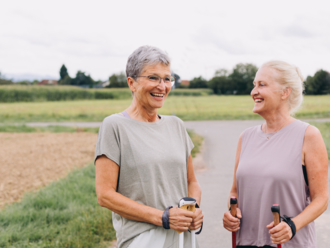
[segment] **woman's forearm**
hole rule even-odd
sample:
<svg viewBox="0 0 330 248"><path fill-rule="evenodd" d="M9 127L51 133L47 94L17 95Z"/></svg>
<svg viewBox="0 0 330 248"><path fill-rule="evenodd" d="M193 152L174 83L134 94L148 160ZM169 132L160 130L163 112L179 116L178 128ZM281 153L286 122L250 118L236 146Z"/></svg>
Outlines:
<svg viewBox="0 0 330 248"><path fill-rule="evenodd" d="M188 196L196 199L197 202L200 207L201 201L201 189L199 184L196 180L195 182L192 182L188 183Z"/></svg>
<svg viewBox="0 0 330 248"><path fill-rule="evenodd" d="M116 191L110 190L105 194L98 197L98 201L101 206L107 208L123 217L131 220L150 223L158 226L162 226L162 217L163 211L141 204L122 195Z"/></svg>
<svg viewBox="0 0 330 248"><path fill-rule="evenodd" d="M298 231L302 228L307 225L318 217L327 209L328 203L328 197L323 197L319 196L312 200L312 201L309 206L308 206L298 215L292 219L295 224L296 228L297 232Z"/></svg>

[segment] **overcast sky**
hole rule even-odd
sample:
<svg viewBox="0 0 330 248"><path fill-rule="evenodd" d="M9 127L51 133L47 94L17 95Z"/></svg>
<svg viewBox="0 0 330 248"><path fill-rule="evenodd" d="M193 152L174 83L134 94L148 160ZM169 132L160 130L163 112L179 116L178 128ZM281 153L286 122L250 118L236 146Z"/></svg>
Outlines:
<svg viewBox="0 0 330 248"><path fill-rule="evenodd" d="M85 71L96 80L100 79L105 80L112 74L125 70L127 58L135 49L142 45L156 46L166 51L172 59L172 69L184 79L191 79L196 76L212 77L216 69L222 68L231 69L238 63L253 63L259 66L270 59L280 59L296 65L302 70L304 76L312 74L320 68L330 71L330 1L297 1L283 0L271 1L267 0L213 1L206 0L192 1L123 0L93 1L72 0L42 1L7 1L1 0L0 5L0 72L6 75L31 74L58 77L60 68L63 63L67 66L70 76L74 77L78 70Z"/></svg>

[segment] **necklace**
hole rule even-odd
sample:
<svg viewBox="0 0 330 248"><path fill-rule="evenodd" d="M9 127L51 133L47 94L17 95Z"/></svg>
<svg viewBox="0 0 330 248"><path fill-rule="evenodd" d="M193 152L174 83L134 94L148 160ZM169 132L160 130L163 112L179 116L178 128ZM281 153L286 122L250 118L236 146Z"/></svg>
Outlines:
<svg viewBox="0 0 330 248"><path fill-rule="evenodd" d="M269 133L272 135L267 135L267 126L266 128L267 124L266 122L265 125L265 132L264 133L266 137L267 142L271 136L272 137L274 135L284 127L287 122L287 120L276 132L272 133Z"/></svg>

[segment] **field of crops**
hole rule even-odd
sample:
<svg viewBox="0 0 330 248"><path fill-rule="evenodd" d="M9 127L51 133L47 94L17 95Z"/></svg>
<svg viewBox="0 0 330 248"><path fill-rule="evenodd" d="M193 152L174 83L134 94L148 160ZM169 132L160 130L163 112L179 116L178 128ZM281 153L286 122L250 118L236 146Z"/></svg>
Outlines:
<svg viewBox="0 0 330 248"><path fill-rule="evenodd" d="M131 97L130 99L114 100L88 100L66 101L47 102L5 103L0 103L0 123L23 123L27 122L80 121L102 121L106 116L123 111L131 104ZM261 117L251 112L254 104L250 96L222 96L212 95L210 96L201 96L197 97L187 96L169 96L164 105L159 111L160 114L167 115L175 115L185 120L217 120L256 119ZM330 95L324 95L322 96L306 96L302 108L296 115L299 118L330 118Z"/></svg>

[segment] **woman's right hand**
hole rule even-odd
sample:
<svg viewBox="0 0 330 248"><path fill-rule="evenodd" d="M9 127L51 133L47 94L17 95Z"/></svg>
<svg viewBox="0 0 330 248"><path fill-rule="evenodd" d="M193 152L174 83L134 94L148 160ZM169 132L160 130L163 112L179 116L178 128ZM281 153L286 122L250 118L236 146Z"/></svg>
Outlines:
<svg viewBox="0 0 330 248"><path fill-rule="evenodd" d="M233 217L230 212L230 211L225 212L223 219L223 224L224 228L231 232L235 232L239 230L240 228L240 219L242 218L240 209L238 207L237 210L237 217Z"/></svg>
<svg viewBox="0 0 330 248"><path fill-rule="evenodd" d="M172 207L174 208L169 209L169 220L170 228L176 231L181 231L179 232L186 231L187 231L192 222L194 214L195 213L185 210L181 209L177 207Z"/></svg>

